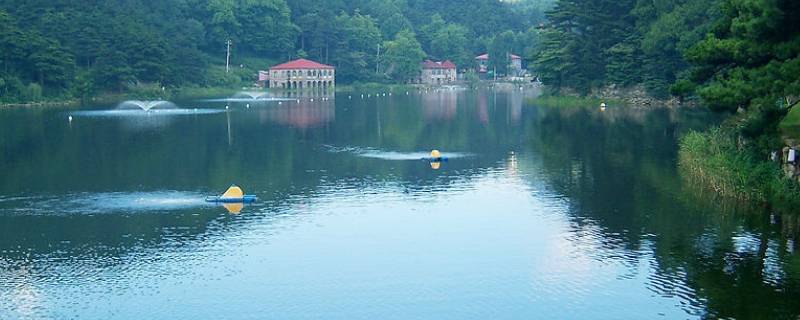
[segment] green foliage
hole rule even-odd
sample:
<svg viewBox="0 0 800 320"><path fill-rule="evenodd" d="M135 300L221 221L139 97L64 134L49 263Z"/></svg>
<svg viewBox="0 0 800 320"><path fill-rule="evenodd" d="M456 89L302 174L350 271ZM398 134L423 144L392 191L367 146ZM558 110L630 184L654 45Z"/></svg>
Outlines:
<svg viewBox="0 0 800 320"><path fill-rule="evenodd" d="M794 107L796 108L792 108L792 109L782 121L780 126L785 128L789 128L800 129L800 108Z"/></svg>
<svg viewBox="0 0 800 320"><path fill-rule="evenodd" d="M511 54L513 54L515 37L513 32L507 30L495 36L491 41L489 47L489 66L491 69L499 74L508 74L509 65L511 64Z"/></svg>
<svg viewBox="0 0 800 320"><path fill-rule="evenodd" d="M152 83L144 84L138 83L140 84L133 84L126 87L126 91L128 95L132 98L142 100L164 100L169 98L169 93L165 89L160 83Z"/></svg>
<svg viewBox="0 0 800 320"><path fill-rule="evenodd" d="M30 83L27 87L25 91L25 95L24 98L28 101L34 102L38 102L43 100L43 94L42 87L38 84L34 83Z"/></svg>
<svg viewBox="0 0 800 320"><path fill-rule="evenodd" d="M562 96L558 96L546 94L530 100L531 103L538 106L564 108L598 108L602 103L606 103L611 106L620 106L625 104L621 101L609 101L607 100L589 97Z"/></svg>
<svg viewBox="0 0 800 320"><path fill-rule="evenodd" d="M423 51L413 32L409 30L404 30L397 33L394 40L383 43L387 53L382 57L385 68L385 74L395 80L403 82L408 82L418 75L420 71L420 62L424 59L426 55Z"/></svg>
<svg viewBox="0 0 800 320"><path fill-rule="evenodd" d="M381 32L373 18L361 14L358 12L351 16L343 12L335 18L336 33L332 61L337 68L337 80L347 83L360 80L368 80L375 76L376 54L372 53L377 51L377 48L381 41Z"/></svg>
<svg viewBox="0 0 800 320"><path fill-rule="evenodd" d="M469 32L467 28L458 24L452 23L447 23L438 15L434 15L430 24L423 26L421 34L422 42L427 44L428 51L432 59L441 60L450 60L456 64L460 69L468 68L474 63L472 53L469 48Z"/></svg>
<svg viewBox="0 0 800 320"><path fill-rule="evenodd" d="M486 52L493 39L503 39L502 45L517 54L525 50L532 51L537 35L533 26L544 21L544 12L554 0L535 0L520 2L499 2L494 0L455 1L421 0L170 0L151 2L127 1L47 0L0 0L0 89L3 93L0 102L25 102L28 84L35 83L42 87L44 98L87 98L112 92L117 93L154 84L167 88L215 86L235 87L251 84L257 71L288 59L305 57L338 67L337 80L341 83L384 81L391 79L405 81L416 76L418 65L429 51L432 59L451 59L463 70L474 67L473 56ZM223 74L220 69L225 63L228 40L231 44L232 74ZM379 61L378 46L386 43L391 48L381 48Z"/></svg>
<svg viewBox="0 0 800 320"><path fill-rule="evenodd" d="M568 1L557 1L555 6L547 15L550 21L540 32L541 45L528 54L535 63L535 69L544 83L559 89L563 87L587 93L595 88L608 85L624 86L643 85L653 96L664 97L669 94L669 88L688 67L683 55L688 48L702 38L711 25L716 1L665 0L661 1L639 0L614 1L606 0L590 0Z"/></svg>
<svg viewBox="0 0 800 320"><path fill-rule="evenodd" d="M709 107L716 111L743 112L744 116L737 128L739 134L758 152L764 153L780 143L778 127L787 112L788 102L794 100L800 90L800 44L797 40L800 35L800 3L788 1L752 0L720 0L721 14L715 25L702 41L688 49L686 56L694 65L692 80L698 85L697 93Z"/></svg>
<svg viewBox="0 0 800 320"><path fill-rule="evenodd" d="M776 164L760 160L760 155L753 153L749 150L742 150L737 144L736 133L729 130L717 128L705 133L697 132L691 132L681 139L679 155L679 166L684 177L693 183L705 186L726 197L735 198L759 202L768 202L778 207L791 208L800 205L800 185L782 177L782 173Z"/></svg>
<svg viewBox="0 0 800 320"><path fill-rule="evenodd" d="M468 84L470 87L475 88L477 87L480 81L480 79L477 73L473 70L468 70L464 75L464 79Z"/></svg>
<svg viewBox="0 0 800 320"><path fill-rule="evenodd" d="M682 100L691 95L695 92L696 88L695 84L689 80L685 79L680 79L673 84L670 88L670 94L677 97Z"/></svg>

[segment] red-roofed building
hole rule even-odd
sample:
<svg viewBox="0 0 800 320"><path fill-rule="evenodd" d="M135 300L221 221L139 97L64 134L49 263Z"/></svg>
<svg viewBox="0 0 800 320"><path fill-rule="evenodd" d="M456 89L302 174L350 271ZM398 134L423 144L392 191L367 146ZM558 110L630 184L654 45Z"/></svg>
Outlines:
<svg viewBox="0 0 800 320"><path fill-rule="evenodd" d="M455 64L448 60L441 62L436 62L429 60L427 60L421 63L421 68L422 70L420 75L419 82L423 84L437 84L452 83L457 80L457 68Z"/></svg>
<svg viewBox="0 0 800 320"><path fill-rule="evenodd" d="M294 89L315 88L331 88L335 86L335 67L326 65L313 61L305 59L298 59L274 66L269 71L269 76L267 80L270 88Z"/></svg>

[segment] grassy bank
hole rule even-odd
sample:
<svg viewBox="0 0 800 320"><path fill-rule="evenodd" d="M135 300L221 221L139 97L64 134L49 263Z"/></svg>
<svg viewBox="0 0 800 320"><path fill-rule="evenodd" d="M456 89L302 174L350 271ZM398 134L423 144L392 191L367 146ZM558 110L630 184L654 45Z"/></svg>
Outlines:
<svg viewBox="0 0 800 320"><path fill-rule="evenodd" d="M625 106L624 102L620 100L605 100L591 97L569 96L544 95L527 100L532 104L547 107L599 107L601 103L605 103L609 106Z"/></svg>
<svg viewBox="0 0 800 320"><path fill-rule="evenodd" d="M780 128L784 135L788 137L793 139L800 140L800 107L794 107L787 115L780 124Z"/></svg>
<svg viewBox="0 0 800 320"><path fill-rule="evenodd" d="M793 108L786 116L782 121L781 124L782 127L800 127L800 108Z"/></svg>
<svg viewBox="0 0 800 320"><path fill-rule="evenodd" d="M732 134L721 128L716 128L706 132L692 132L683 137L680 142L679 159L679 166L682 176L690 183L702 186L724 197L734 199L771 205L780 211L790 210L800 205L800 186L795 182L785 178L778 164L768 161L766 156L762 157L753 154L747 150L740 149L737 145L736 135Z"/></svg>

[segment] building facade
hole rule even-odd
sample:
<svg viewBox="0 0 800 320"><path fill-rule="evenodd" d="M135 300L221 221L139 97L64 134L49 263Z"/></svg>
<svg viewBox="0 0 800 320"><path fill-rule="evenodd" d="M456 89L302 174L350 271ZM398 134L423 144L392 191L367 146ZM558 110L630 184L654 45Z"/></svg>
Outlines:
<svg viewBox="0 0 800 320"><path fill-rule="evenodd" d="M427 60L421 63L421 74L418 82L422 84L443 84L456 82L457 78L457 66L448 60L441 62L436 62L429 60Z"/></svg>
<svg viewBox="0 0 800 320"><path fill-rule="evenodd" d="M298 59L274 66L269 70L267 82L270 88L289 89L322 89L333 88L335 85L335 67L326 65L313 61L305 59Z"/></svg>
<svg viewBox="0 0 800 320"><path fill-rule="evenodd" d="M514 54L510 54L510 63L508 68L509 72L508 76L521 76L524 72L522 65L522 58L519 56ZM477 62L478 68L478 72L484 74L489 71L489 54L484 54L474 58Z"/></svg>

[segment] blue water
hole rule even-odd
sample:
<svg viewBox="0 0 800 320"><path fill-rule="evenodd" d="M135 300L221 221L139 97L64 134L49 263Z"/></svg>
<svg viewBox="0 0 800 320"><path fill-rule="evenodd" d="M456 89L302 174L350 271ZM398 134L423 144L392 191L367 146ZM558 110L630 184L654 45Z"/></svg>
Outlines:
<svg viewBox="0 0 800 320"><path fill-rule="evenodd" d="M797 219L721 202L682 180L676 165L676 140L688 130L704 128L715 120L698 110L609 108L605 113L593 107L558 109L537 106L526 92L481 89L391 95L360 99L359 92L249 108L228 102L189 100L175 104L219 111L198 116L168 115L161 117L91 116L94 108L0 111L0 173L0 319L653 319L752 318L793 319L800 314L800 259L796 253ZM262 200L239 211L203 202L205 196L219 194L234 182ZM436 147L449 159L436 169L421 159Z"/></svg>

